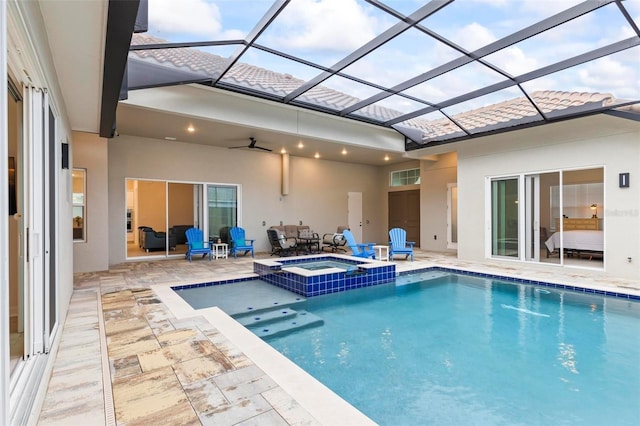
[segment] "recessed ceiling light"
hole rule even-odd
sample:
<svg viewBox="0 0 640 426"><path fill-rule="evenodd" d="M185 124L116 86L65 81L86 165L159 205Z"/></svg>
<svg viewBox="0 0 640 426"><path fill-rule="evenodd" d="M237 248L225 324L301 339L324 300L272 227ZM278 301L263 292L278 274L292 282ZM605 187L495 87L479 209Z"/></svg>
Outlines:
<svg viewBox="0 0 640 426"><path fill-rule="evenodd" d="M281 154L285 154L287 152L285 148L282 148L280 152Z"/></svg>
<svg viewBox="0 0 640 426"><path fill-rule="evenodd" d="M316 159L320 158L320 155L317 151L314 156Z"/></svg>
<svg viewBox="0 0 640 426"><path fill-rule="evenodd" d="M166 136L165 139L168 140L173 141L178 140L174 137Z"/></svg>
<svg viewBox="0 0 640 426"><path fill-rule="evenodd" d="M385 161L389 161L390 159L391 158L387 155L385 155L384 159Z"/></svg>
<svg viewBox="0 0 640 426"><path fill-rule="evenodd" d="M346 148L343 148L341 153L343 154L341 155L346 155L347 153L347 152Z"/></svg>
<svg viewBox="0 0 640 426"><path fill-rule="evenodd" d="M187 127L187 131L191 133L192 133L196 130L195 129L192 125L190 125Z"/></svg>
<svg viewBox="0 0 640 426"><path fill-rule="evenodd" d="M299 147L297 148L303 148L304 146L303 142L301 141L300 141L297 146Z"/></svg>

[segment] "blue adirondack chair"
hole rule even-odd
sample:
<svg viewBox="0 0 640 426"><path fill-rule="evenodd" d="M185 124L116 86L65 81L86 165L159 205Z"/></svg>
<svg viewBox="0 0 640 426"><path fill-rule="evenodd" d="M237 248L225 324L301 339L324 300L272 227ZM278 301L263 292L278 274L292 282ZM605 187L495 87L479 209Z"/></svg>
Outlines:
<svg viewBox="0 0 640 426"><path fill-rule="evenodd" d="M253 239L245 239L245 229L238 227L233 227L229 230L230 246L230 253L233 254L234 258L238 258L237 257L238 252L244 252L244 256L250 251L253 258L254 256L254 249L253 244L255 240Z"/></svg>
<svg viewBox="0 0 640 426"><path fill-rule="evenodd" d="M360 244L356 242L354 237L350 230L343 230L343 236L345 237L347 244L353 252L353 256L364 258L370 258L375 259L375 251L373 247L375 243L362 243Z"/></svg>
<svg viewBox="0 0 640 426"><path fill-rule="evenodd" d="M415 243L406 241L406 231L401 228L394 228L389 231L390 242L389 243L389 260L393 260L394 254L404 254L406 255L405 259L410 256L412 262L414 260L414 256L413 247Z"/></svg>
<svg viewBox="0 0 640 426"><path fill-rule="evenodd" d="M185 233L187 240L187 250L186 257L191 263L193 254L194 255L202 254L204 257L208 255L211 262L212 258L212 251L208 241L206 243L203 238L203 233L201 229L195 228L190 228L185 231Z"/></svg>

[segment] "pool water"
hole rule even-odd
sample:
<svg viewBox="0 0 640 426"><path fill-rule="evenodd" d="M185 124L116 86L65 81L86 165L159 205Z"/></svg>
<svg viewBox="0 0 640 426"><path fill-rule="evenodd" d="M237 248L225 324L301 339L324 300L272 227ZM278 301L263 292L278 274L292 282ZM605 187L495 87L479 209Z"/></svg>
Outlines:
<svg viewBox="0 0 640 426"><path fill-rule="evenodd" d="M304 302L304 309L322 318L325 325L265 340L270 344L378 423L384 425L436 424L441 425L553 425L570 424L597 425L606 424L625 425L640 424L640 303L620 299L465 276L452 275L404 285L387 284L312 298Z"/></svg>

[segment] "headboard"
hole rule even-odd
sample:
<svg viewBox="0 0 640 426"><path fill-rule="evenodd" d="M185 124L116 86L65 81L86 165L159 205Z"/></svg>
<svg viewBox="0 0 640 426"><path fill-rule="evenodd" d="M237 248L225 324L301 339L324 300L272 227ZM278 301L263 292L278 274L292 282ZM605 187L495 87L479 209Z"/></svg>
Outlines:
<svg viewBox="0 0 640 426"><path fill-rule="evenodd" d="M600 230L600 219L596 218L563 218L563 231L576 230ZM560 229L559 218L556 218L555 228L558 232Z"/></svg>

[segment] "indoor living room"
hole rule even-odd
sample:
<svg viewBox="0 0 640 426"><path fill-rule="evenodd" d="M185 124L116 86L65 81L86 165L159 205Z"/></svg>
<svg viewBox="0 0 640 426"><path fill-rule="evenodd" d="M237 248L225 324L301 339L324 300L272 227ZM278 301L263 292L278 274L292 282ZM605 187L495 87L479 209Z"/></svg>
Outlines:
<svg viewBox="0 0 640 426"><path fill-rule="evenodd" d="M184 255L187 250L185 231L194 226L195 218L195 203L198 186L194 184L151 180L127 179L126 228L127 254L128 258Z"/></svg>

